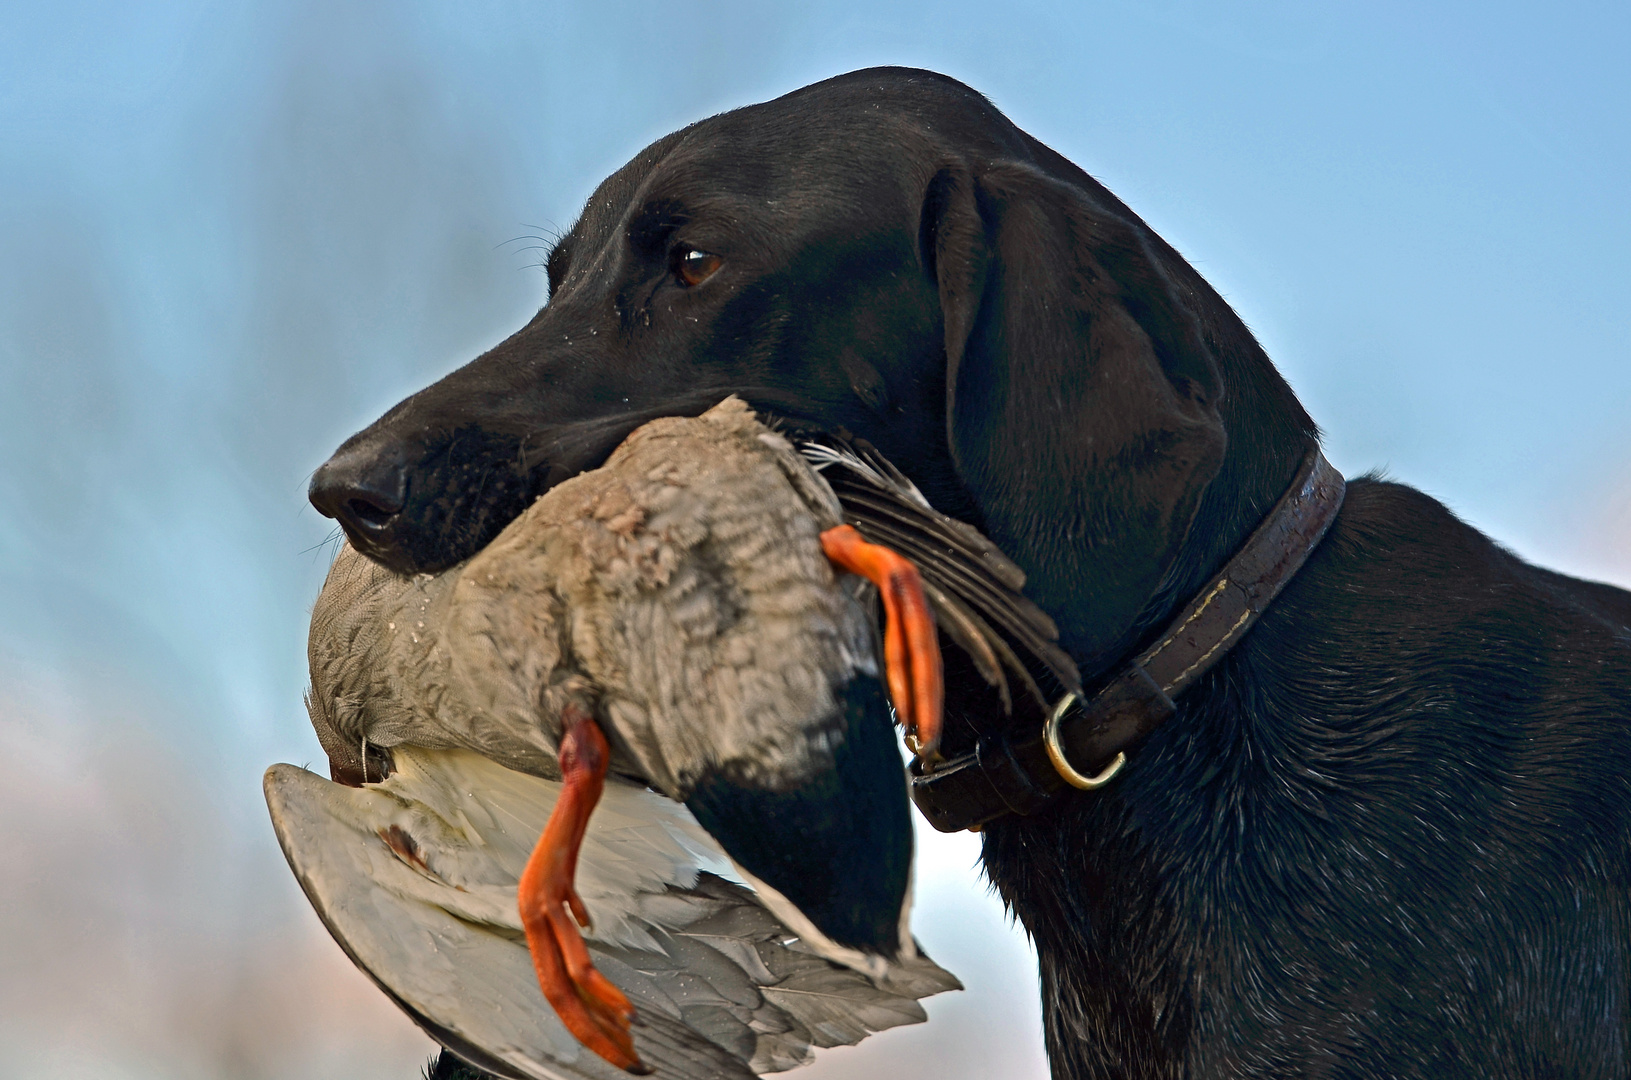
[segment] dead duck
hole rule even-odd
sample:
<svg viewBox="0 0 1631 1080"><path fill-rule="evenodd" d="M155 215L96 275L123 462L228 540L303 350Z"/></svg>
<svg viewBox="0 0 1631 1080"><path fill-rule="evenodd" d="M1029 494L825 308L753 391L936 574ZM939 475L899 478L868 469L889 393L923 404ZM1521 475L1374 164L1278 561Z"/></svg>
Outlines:
<svg viewBox="0 0 1631 1080"><path fill-rule="evenodd" d="M545 995L572 1032L609 1061L636 1070L629 1000L590 965L577 928L587 911L573 887L573 861L608 771L649 784L690 808L785 923L832 958L875 974L914 949L903 928L910 871L910 820L868 617L853 595L837 586L831 558L878 577L891 618L886 647L897 710L924 741L933 744L939 709L935 635L908 563L862 542L840 523L837 501L789 443L764 429L741 403L729 401L697 420L656 420L629 438L604 467L559 485L468 563L445 573L405 580L343 551L313 612L312 716L337 779L360 781L383 775L381 752L399 745L471 749L507 767L564 782L564 789L519 885L522 918Z"/></svg>
<svg viewBox="0 0 1631 1080"><path fill-rule="evenodd" d="M471 561L439 575L402 579L349 552L338 558L313 617L311 709L335 778L356 783L385 776L393 746L466 748L513 769L565 782L562 796L520 883L523 920L544 993L575 1035L616 1065L640 1068L628 1031L630 1004L590 963L572 916L586 916L573 885L573 861L607 771L650 784L690 808L782 920L823 955L879 977L913 950L905 925L911 826L888 724L889 696L926 757L933 754L939 710L935 637L908 563L841 525L844 517L916 554L945 629L1007 698L1003 667L1031 680L991 623L1043 658L1052 626L1019 596L1017 574L977 533L937 515L883 460L838 438L806 449L834 482L823 483L788 442L763 428L739 402L727 401L698 420L659 420L632 435L602 468L556 487ZM868 617L854 595L836 587L829 560L877 580L889 615L880 680Z"/></svg>

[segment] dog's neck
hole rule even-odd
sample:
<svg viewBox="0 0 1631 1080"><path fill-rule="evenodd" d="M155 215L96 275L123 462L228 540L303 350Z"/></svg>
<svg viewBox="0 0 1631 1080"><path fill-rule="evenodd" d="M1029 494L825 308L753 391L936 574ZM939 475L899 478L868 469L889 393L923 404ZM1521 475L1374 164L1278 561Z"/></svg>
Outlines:
<svg viewBox="0 0 1631 1080"><path fill-rule="evenodd" d="M1085 684L1114 670L1148 644L1236 553L1288 489L1310 451L1319 444L1319 430L1258 345L1241 326L1237 347L1219 349L1228 392L1220 407L1230 439L1224 461L1203 494L1181 548L1165 572L1160 585L1110 647L1094 655L1075 655Z"/></svg>
<svg viewBox="0 0 1631 1080"><path fill-rule="evenodd" d="M1204 996L1195 959L1205 949L1208 927L1189 924L1164 898L1174 886L1173 852L1161 850L1140 818L1151 808L1118 788L1119 780L1102 791L1073 793L1035 816L999 818L985 828L983 857L989 877L1035 941L1039 957L1049 1054L1055 1077L1099 1076L1109 1059L1132 1075L1179 1075ZM1231 438L1225 461L1203 497L1180 553L1159 589L1124 636L1123 655L1107 657L1084 681L1111 670L1154 636L1239 549L1284 493L1318 438L1318 431L1253 341L1254 356L1234 356L1226 414ZM1231 724L1251 721L1232 695L1230 676L1220 673L1184 696L1172 727L1206 726L1225 740Z"/></svg>

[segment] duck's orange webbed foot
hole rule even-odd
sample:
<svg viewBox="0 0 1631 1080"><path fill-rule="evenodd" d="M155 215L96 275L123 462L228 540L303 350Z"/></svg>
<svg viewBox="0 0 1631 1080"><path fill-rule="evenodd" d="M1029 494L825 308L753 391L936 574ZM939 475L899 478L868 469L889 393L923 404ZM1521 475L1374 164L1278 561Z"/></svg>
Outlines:
<svg viewBox="0 0 1631 1080"><path fill-rule="evenodd" d="M867 543L853 526L842 525L819 534L824 553L836 566L870 580L878 588L885 610L884 654L887 684L896 713L917 744L912 749L928 762L938 759L943 699L943 677L935 620L924 595L918 571L910 561L887 547Z"/></svg>
<svg viewBox="0 0 1631 1080"><path fill-rule="evenodd" d="M564 783L561 795L520 879L518 900L521 919L542 991L568 1030L590 1049L610 1063L638 1076L654 1071L640 1060L629 1031L636 1014L626 995L594 968L578 926L589 926L588 913L574 886L576 861L589 817L602 794L609 757L609 744L587 711L574 704L563 710L563 731L558 755Z"/></svg>

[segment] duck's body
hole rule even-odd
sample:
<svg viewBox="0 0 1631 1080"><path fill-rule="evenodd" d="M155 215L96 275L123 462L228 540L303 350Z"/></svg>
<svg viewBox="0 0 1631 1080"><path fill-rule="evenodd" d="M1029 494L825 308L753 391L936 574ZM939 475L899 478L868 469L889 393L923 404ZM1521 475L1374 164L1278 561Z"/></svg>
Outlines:
<svg viewBox="0 0 1631 1080"><path fill-rule="evenodd" d="M446 573L404 579L344 547L314 608L310 642L312 718L337 774L365 779L362 748L402 744L469 748L511 768L557 780L562 711L568 701L589 700L613 742L613 771L641 779L681 802L714 773L764 788L785 789L828 767L843 724L843 693L856 680L878 681L870 618L823 554L818 534L841 523L838 501L792 446L760 425L734 398L695 420L659 420L635 432L601 468L558 485L474 558Z"/></svg>
<svg viewBox="0 0 1631 1080"><path fill-rule="evenodd" d="M312 614L310 711L336 780L355 785L387 777L392 747L463 748L516 771L565 783L554 814L520 883L521 915L546 994L573 1032L625 1068L640 1065L626 1034L630 1002L595 970L566 911L586 914L572 884L573 864L608 770L685 803L780 920L820 954L882 980L916 955L906 924L912 843L910 817L864 585L834 569L832 536L845 533L837 499L797 450L732 398L699 418L658 420L632 435L602 468L556 486L473 559L440 574L403 578L344 549ZM919 674L898 680L920 719L938 714ZM933 624L924 612L915 632L933 645ZM924 668L925 652L905 650Z"/></svg>

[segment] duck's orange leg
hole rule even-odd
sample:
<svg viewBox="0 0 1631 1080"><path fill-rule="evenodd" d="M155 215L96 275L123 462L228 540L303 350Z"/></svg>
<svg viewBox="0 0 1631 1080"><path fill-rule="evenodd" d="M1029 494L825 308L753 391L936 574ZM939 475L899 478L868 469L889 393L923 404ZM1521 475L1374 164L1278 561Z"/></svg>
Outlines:
<svg viewBox="0 0 1631 1080"><path fill-rule="evenodd" d="M589 927L588 913L574 886L576 860L590 815L601 796L609 758L608 742L587 711L574 703L563 709L563 731L558 755L564 783L561 795L521 877L518 898L521 919L542 991L568 1030L602 1058L632 1074L647 1075L654 1071L639 1060L629 1029L635 1018L634 1008L622 992L594 968L578 926Z"/></svg>
<svg viewBox="0 0 1631 1080"><path fill-rule="evenodd" d="M916 752L926 760L935 760L940 737L943 700L943 676L935 620L925 597L918 571L910 561L887 547L867 543L853 526L843 525L819 534L824 552L834 564L877 585L885 610L884 650L887 685L898 717L917 742Z"/></svg>

